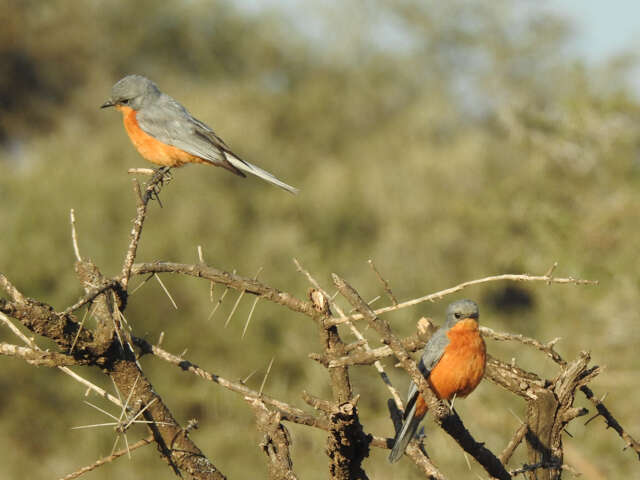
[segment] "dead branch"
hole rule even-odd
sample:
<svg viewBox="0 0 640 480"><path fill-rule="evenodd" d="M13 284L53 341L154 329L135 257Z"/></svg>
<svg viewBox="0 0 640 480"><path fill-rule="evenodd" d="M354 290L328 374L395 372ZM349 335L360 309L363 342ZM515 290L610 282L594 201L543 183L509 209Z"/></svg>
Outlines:
<svg viewBox="0 0 640 480"><path fill-rule="evenodd" d="M298 479L293 471L293 466L289 452L289 447L291 443L291 438L289 433L281 422L281 417L279 412L270 411L260 399L253 397L245 397L245 399L254 412L256 418L258 430L264 434L264 439L260 446L269 459L268 467L269 477L272 480L293 480Z"/></svg>

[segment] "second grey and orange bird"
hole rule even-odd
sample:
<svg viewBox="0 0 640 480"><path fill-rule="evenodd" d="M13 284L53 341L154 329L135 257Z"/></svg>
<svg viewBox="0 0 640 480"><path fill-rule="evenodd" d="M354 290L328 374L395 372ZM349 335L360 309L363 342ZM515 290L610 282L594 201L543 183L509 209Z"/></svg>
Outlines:
<svg viewBox="0 0 640 480"><path fill-rule="evenodd" d="M418 367L427 380L431 388L438 398L448 400L459 397L465 397L477 387L484 375L486 360L486 349L484 341L480 335L478 322L479 310L476 302L466 299L451 303L447 308L446 323L436 331L427 343L422 354ZM389 462L396 462L403 454L408 444L414 436L420 423L428 410L428 406L416 386L412 381L410 388L402 426L397 432L389 458Z"/></svg>
<svg viewBox="0 0 640 480"><path fill-rule="evenodd" d="M176 100L159 90L155 83L141 75L127 75L112 87L111 96L100 108L114 107L122 113L125 128L133 144L143 158L155 164L168 168L179 167L187 163L199 163L222 167L237 175L244 177L249 173L292 193L296 194L299 190L283 182L270 173L242 159L231 151L225 142L208 126L194 117Z"/></svg>

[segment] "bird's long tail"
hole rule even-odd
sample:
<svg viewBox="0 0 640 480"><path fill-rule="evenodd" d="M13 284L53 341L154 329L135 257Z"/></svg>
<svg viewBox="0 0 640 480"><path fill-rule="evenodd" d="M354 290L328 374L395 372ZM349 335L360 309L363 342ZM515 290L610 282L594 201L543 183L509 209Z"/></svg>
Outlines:
<svg viewBox="0 0 640 480"><path fill-rule="evenodd" d="M420 402L413 402L408 412L405 416L403 423L394 440L394 445L388 458L391 463L395 462L402 457L408 444L414 437L420 423L424 417L424 412L418 412L423 414L421 415L416 415L416 404Z"/></svg>
<svg viewBox="0 0 640 480"><path fill-rule="evenodd" d="M272 174L254 165L239 158L228 152L225 152L225 158L232 166L244 172L246 172L256 176L285 190L293 194L297 194L300 190L287 184L280 180Z"/></svg>

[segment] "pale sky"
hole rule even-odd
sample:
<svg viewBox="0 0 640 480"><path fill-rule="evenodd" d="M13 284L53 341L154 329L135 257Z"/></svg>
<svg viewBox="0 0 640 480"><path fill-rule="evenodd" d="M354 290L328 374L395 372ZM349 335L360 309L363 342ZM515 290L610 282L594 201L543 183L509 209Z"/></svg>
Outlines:
<svg viewBox="0 0 640 480"><path fill-rule="evenodd" d="M546 0L544 4L568 18L575 27L575 34L574 49L589 60L598 61L614 54L640 47L640 2L632 0Z"/></svg>
<svg viewBox="0 0 640 480"><path fill-rule="evenodd" d="M521 4L530 5L532 9L545 8L556 12L565 17L574 28L573 40L570 45L573 52L590 63L599 63L618 53L640 51L640 0L512 0ZM255 11L265 7L277 6L288 10L295 16L300 12L305 12L305 5L309 5L309 0L244 0L236 5ZM631 87L640 95L640 65L629 79Z"/></svg>

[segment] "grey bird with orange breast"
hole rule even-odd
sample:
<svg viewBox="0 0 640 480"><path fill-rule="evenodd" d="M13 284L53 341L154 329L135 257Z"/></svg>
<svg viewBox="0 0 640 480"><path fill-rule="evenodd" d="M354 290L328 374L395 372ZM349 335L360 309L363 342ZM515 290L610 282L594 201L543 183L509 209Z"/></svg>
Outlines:
<svg viewBox="0 0 640 480"><path fill-rule="evenodd" d="M160 91L155 83L141 75L127 75L112 87L111 96L100 108L114 107L122 113L125 128L132 142L143 158L155 164L170 168L179 167L187 163L199 163L222 167L237 175L244 177L249 173L292 193L296 194L299 190L283 182L270 173L242 159L233 153L224 141L208 126L194 117L178 102L168 95Z"/></svg>
<svg viewBox="0 0 640 480"><path fill-rule="evenodd" d="M418 367L427 380L431 388L438 398L450 400L454 397L465 397L473 391L483 378L486 361L486 349L484 341L480 335L478 322L479 310L476 302L466 299L453 302L448 306L446 314L446 323L436 331L427 343L422 354ZM397 432L389 458L389 462L396 462L403 454L408 444L414 436L420 423L428 410L428 406L413 381L410 387L402 426Z"/></svg>

